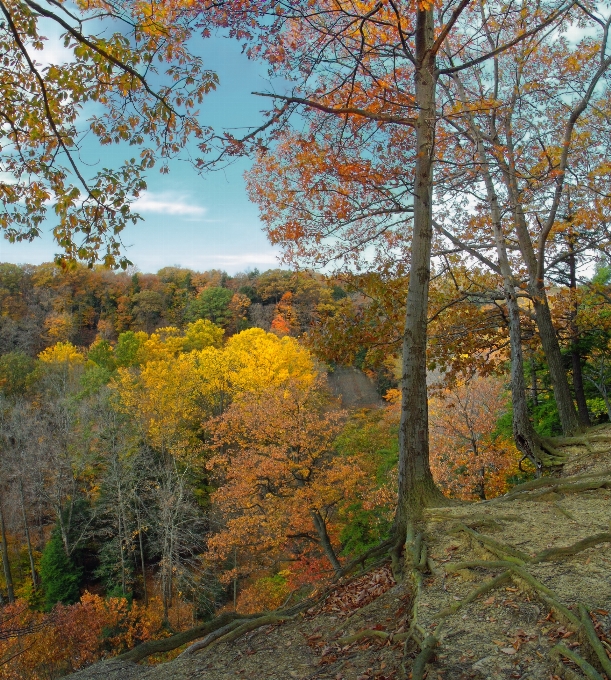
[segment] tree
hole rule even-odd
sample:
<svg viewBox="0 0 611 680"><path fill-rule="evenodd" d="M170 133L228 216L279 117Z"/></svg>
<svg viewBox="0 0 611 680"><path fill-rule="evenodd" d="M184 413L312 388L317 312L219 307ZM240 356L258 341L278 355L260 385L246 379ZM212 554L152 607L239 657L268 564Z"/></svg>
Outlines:
<svg viewBox="0 0 611 680"><path fill-rule="evenodd" d="M507 413L508 401L502 382L498 378L473 376L463 383L444 390L430 399L432 456L433 472L438 483L452 496L469 500L490 498L501 494L507 489L507 478L518 473L519 454L512 442L503 436L494 436L500 417Z"/></svg>
<svg viewBox="0 0 611 680"><path fill-rule="evenodd" d="M194 15L192 3L180 0L110 4L99 0L69 7L50 0L5 0L1 3L0 50L4 56L0 112L0 170L11 179L0 183L0 225L11 242L37 238L52 206L57 219L53 234L63 253L58 259L79 259L92 263L99 259L109 266L129 264L121 251L120 234L126 225L139 219L130 206L146 186L144 173L161 160L161 171L167 171L167 161L178 153L192 136L199 137L204 133L196 117L196 107L206 93L215 88L218 80L188 49ZM116 169L103 167L87 177L87 164L81 161L87 133L104 145L125 143L140 150ZM44 58L45 29L63 31L65 61L44 66L37 62L37 54ZM85 32L95 25L97 33Z"/></svg>
<svg viewBox="0 0 611 680"><path fill-rule="evenodd" d="M599 135L608 136L598 120L589 119L588 110L598 105L598 92L611 65L607 42L611 18L579 6L575 18L598 33L597 37L585 38L573 48L563 38L552 44L533 37L524 40L512 50L496 56L494 72L489 78L484 66L464 74L456 73L448 85L456 112L464 115L463 125L455 118L451 123L465 139L468 150L458 145L459 153L477 157L476 168L482 182L492 221L499 221L503 239L514 238L521 258L521 265L526 268L527 286L521 286L518 273L512 274L511 285L525 289L532 302L540 338L549 369L561 423L565 434L572 434L579 426L545 289L548 268L558 264L558 244L562 236L572 233L571 220L559 219L563 208L571 205L571 195L583 193L583 189L571 192L573 182L584 187L593 184L593 176L606 177L606 167L598 169L601 147L606 142ZM484 105L477 112L470 109L474 97L494 103L493 107ZM528 25L522 24L516 30L524 32Z"/></svg>
<svg viewBox="0 0 611 680"><path fill-rule="evenodd" d="M80 571L74 564L70 557L66 555L60 533L56 528L43 551L40 567L40 573L45 599L45 607L48 612L59 602L66 604L71 604L78 601L80 594L79 588L81 576Z"/></svg>
<svg viewBox="0 0 611 680"><path fill-rule="evenodd" d="M408 171L403 174L404 184L391 184L400 196L405 186L405 201L395 201L395 191L379 192L377 204L366 200L365 205L374 209L362 211L350 205L348 191L335 191L324 183L310 183L328 202L332 215L335 204L349 209L337 212L339 219L331 227L304 229L304 223L281 211L287 204L280 199L280 210L269 215L268 223L273 242L284 244L287 259L299 262L301 255L325 249L338 259L357 259L371 242L409 243L407 255L410 271L403 339L403 416L400 432L399 497L397 519L397 533L402 537L410 518L416 518L423 506L442 500L433 480L428 461L428 424L426 379L427 307L431 268L433 198L436 152L446 140L438 126L441 105L437 99L437 82L488 60L564 18L573 2L542 2L529 16L529 28L505 40L505 27L515 25L514 14L526 11L499 7L486 14L468 0L436 6L426 1L405 7L394 2L356 7L322 3L291 4L278 10L272 31L268 21L262 21L257 39L264 42L264 50L279 71L292 75L301 90L286 96L269 94L279 104L274 113L280 118L298 106L312 122L305 136L318 138L323 154L334 146L343 152L345 137L352 135L364 140L363 151L373 149L373 159L385 147L399 154ZM254 6L249 13L239 6L234 13L223 11L223 22L242 27L245 33L254 33ZM353 166L361 178L370 157L363 152ZM276 9L274 3L256 3L260 14ZM290 181L280 184L280 197L293 190ZM471 57L462 48L472 44L477 56ZM408 211L413 214L411 231L405 223ZM497 41L492 49L486 41L491 33ZM353 238L354 226L361 227L361 238ZM251 23L247 27L240 24L246 14ZM395 229L401 231L401 238L392 240ZM285 166L279 160L279 175Z"/></svg>
<svg viewBox="0 0 611 680"><path fill-rule="evenodd" d="M307 387L294 381L239 396L214 425L215 441L218 452L209 464L216 468L220 486L210 499L220 512L223 529L209 540L209 549L217 560L228 563L228 570L236 569L230 559L236 550L240 573L250 574L263 566L274 568L314 544L324 553L332 570L338 572L341 568L334 545L330 525L338 504L354 494L361 478L354 458L337 456L332 449L333 442L341 428L344 415L331 400L319 379Z"/></svg>
<svg viewBox="0 0 611 680"><path fill-rule="evenodd" d="M195 321L198 319L207 319L213 323L223 327L227 325L230 319L230 306L233 296L232 291L226 288L214 287L207 287L195 299L190 302L186 309L185 318L191 321Z"/></svg>

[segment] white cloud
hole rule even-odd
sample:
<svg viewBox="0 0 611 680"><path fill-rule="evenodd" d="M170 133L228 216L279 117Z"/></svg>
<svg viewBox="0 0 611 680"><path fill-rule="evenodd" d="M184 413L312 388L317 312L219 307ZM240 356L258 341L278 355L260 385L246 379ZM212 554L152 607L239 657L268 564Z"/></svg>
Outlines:
<svg viewBox="0 0 611 680"><path fill-rule="evenodd" d="M168 193L153 195L149 192L144 192L134 204L134 209L139 212L173 215L187 217L203 217L208 210L191 202L188 196Z"/></svg>

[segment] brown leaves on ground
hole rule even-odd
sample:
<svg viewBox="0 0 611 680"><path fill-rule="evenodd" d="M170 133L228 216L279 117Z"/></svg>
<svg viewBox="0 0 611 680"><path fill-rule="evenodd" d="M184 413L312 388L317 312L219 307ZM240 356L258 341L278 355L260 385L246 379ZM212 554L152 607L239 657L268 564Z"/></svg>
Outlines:
<svg viewBox="0 0 611 680"><path fill-rule="evenodd" d="M348 616L352 612L365 606L386 592L396 584L389 566L385 565L349 582L345 585L341 585L327 598L321 606L311 609L308 613L318 614L323 613L336 615L340 617Z"/></svg>

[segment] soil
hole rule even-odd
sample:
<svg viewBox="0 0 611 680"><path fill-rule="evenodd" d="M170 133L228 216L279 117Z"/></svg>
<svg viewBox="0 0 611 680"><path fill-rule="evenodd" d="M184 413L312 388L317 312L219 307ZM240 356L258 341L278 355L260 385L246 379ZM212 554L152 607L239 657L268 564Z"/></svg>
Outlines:
<svg viewBox="0 0 611 680"><path fill-rule="evenodd" d="M229 643L219 642L213 646L164 664L149 666L110 660L70 676L71 680L225 680L243 678L254 680L392 680L410 677L413 660L420 650L414 641L401 639L401 634L408 630L414 605L422 636L434 634L440 641L426 669L429 680L494 680L498 679L543 680L586 678L576 665L550 652L559 640L597 668L604 679L603 669L576 620L580 603L589 608L599 636L608 651L611 645L611 426L594 430L589 443L565 447L570 461L548 481L552 486L523 490L492 501L454 505L427 511L422 527L429 560L422 578L421 594L414 600L414 580L408 577L396 584L387 563L342 584L320 604L284 623L259 628ZM506 570L512 556L522 563L506 580L467 603L463 602L471 592ZM598 533L603 538L575 554L553 554L533 561L533 557L548 549L571 546ZM343 638L367 630L370 635L352 642ZM462 562L491 562L460 569ZM506 565L495 566L503 556ZM550 607L550 591L556 604Z"/></svg>

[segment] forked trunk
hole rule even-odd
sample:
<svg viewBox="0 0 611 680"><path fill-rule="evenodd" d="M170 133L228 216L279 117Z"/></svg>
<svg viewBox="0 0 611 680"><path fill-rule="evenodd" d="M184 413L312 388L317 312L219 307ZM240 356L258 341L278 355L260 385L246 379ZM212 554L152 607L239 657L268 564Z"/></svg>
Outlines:
<svg viewBox="0 0 611 680"><path fill-rule="evenodd" d="M513 414L513 432L516 445L522 454L534 463L539 472L543 467L551 466L562 461L550 454L555 452L548 446L548 451L544 450L543 443L535 431L528 412L526 386L522 345L520 311L514 280L508 256L497 193L489 171L483 143L475 127L473 127L477 144L478 159L481 163L482 171L491 213L492 228L497 254L499 270L503 280L503 288L507 306L511 353L511 390Z"/></svg>
<svg viewBox="0 0 611 680"><path fill-rule="evenodd" d="M398 537L404 536L411 519L417 518L423 507L444 498L433 480L429 462L428 414L426 377L427 317L432 237L432 197L436 75L434 56L431 51L434 35L433 10L418 10L416 26L416 56L415 81L416 104L418 111L416 130L417 155L414 184L414 216L410 272L403 343L402 374L402 406L399 439L399 456L398 501L395 528Z"/></svg>

